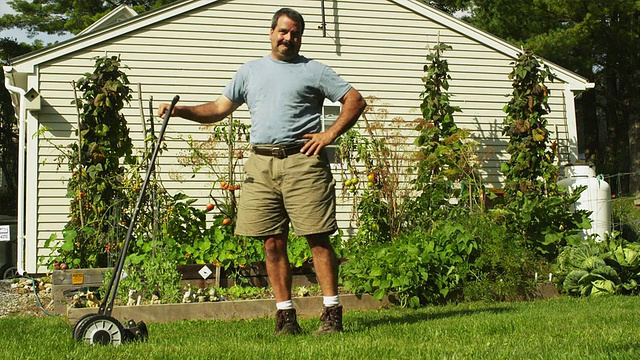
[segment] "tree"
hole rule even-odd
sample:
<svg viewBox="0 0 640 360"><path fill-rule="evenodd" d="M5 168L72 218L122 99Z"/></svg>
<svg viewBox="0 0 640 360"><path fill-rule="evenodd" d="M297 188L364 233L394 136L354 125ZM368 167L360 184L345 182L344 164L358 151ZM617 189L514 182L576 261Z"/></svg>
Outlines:
<svg viewBox="0 0 640 360"><path fill-rule="evenodd" d="M640 0L581 1L577 0L473 0L470 15L466 20L478 27L527 49L548 60L578 73L596 84L595 90L585 92L577 104L579 126L582 130L580 148L597 167L597 171L610 174L621 173L638 173L640 169L637 144L637 129L640 125L640 107L638 99L640 90ZM636 192L640 190L640 176L636 175L625 179L621 189L613 189L618 192Z"/></svg>
<svg viewBox="0 0 640 360"><path fill-rule="evenodd" d="M16 13L3 15L0 19L0 29L17 28L27 30L29 35L34 35L39 32L61 35L67 33L77 34L121 4L126 4L133 7L136 12L142 13L176 1L174 0L128 0L124 1L82 0L43 0L39 1L23 0L12 0L7 2Z"/></svg>
<svg viewBox="0 0 640 360"><path fill-rule="evenodd" d="M5 76L4 71L0 70L0 174L6 182L4 190L0 194L0 201L3 205L1 213L9 215L14 215L16 210L17 198L17 176L18 172L17 163L18 148L17 141L18 136L17 129L17 121L15 112L9 91L5 88ZM42 41L36 40L32 46L23 42L18 43L16 39L6 38L0 38L0 66L9 64L9 59L24 54L42 47Z"/></svg>
<svg viewBox="0 0 640 360"><path fill-rule="evenodd" d="M3 38L0 38L0 64L5 65L9 65L9 59L16 57L41 48L44 46L41 40L35 40L33 44L30 45L24 42L19 42L15 39L7 37Z"/></svg>
<svg viewBox="0 0 640 360"><path fill-rule="evenodd" d="M426 0L422 0L422 2L446 12L450 14L454 14L459 11L468 9L470 5L471 0L442 0L436 1Z"/></svg>
<svg viewBox="0 0 640 360"><path fill-rule="evenodd" d="M15 130L17 121L14 109L9 93L4 87L4 82L5 76L3 71L0 71L0 85L1 83L0 93L0 176L3 176L6 183L6 187L3 192L0 192L0 199L3 205L0 213L7 215L14 215L16 210L17 190L18 183L17 180L17 174L18 136Z"/></svg>

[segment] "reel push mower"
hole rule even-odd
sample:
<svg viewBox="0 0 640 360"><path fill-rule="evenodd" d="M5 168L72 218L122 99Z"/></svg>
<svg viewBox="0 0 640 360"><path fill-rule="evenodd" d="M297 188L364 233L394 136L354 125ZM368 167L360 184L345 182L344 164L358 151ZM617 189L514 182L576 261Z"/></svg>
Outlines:
<svg viewBox="0 0 640 360"><path fill-rule="evenodd" d="M126 235L113 275L105 292L104 300L99 307L97 314L87 314L80 318L75 324L72 331L75 339L92 345L99 344L104 345L111 344L115 346L132 341L145 341L148 337L147 325L142 321L128 320L124 325L111 316L123 267L137 217L148 185L154 169L156 160L171 113L179 99L177 94L172 100L169 108L165 114L163 123L146 174Z"/></svg>

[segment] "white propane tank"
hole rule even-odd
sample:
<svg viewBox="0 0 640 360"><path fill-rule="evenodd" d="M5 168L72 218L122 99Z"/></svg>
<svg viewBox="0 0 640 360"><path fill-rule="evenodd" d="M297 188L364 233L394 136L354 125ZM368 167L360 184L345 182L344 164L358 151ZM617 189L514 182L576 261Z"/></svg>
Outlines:
<svg viewBox="0 0 640 360"><path fill-rule="evenodd" d="M580 186L586 186L586 189L581 193L580 197L574 206L578 210L587 210L592 212L589 217L591 221L592 228L583 232L584 238L594 234L598 236L597 241L601 241L605 239L605 235L610 233L611 229L611 210L610 206L611 194L610 186L601 176L597 177L594 169L587 165L570 165L565 168L565 178L557 182L570 190L570 191Z"/></svg>

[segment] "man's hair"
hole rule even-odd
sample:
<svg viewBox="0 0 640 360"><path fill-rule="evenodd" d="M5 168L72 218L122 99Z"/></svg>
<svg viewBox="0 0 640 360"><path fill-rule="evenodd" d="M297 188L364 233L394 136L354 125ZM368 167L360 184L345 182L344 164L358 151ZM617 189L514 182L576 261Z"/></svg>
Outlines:
<svg viewBox="0 0 640 360"><path fill-rule="evenodd" d="M288 8L282 8L274 13L271 23L271 30L275 30L278 21L280 17L284 15L288 17L297 23L300 27L300 33L303 34L305 27L305 23L303 18L301 14L295 10Z"/></svg>

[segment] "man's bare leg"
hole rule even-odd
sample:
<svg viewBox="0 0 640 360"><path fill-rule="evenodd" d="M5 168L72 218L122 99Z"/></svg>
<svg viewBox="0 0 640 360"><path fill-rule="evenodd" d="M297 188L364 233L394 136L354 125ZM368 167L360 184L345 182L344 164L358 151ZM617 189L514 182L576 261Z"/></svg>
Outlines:
<svg viewBox="0 0 640 360"><path fill-rule="evenodd" d="M317 278L322 290L323 296L333 296L338 295L338 261L334 250L329 240L329 234L317 234L315 235L310 235L306 237L312 252L314 266Z"/></svg>
<svg viewBox="0 0 640 360"><path fill-rule="evenodd" d="M342 318L342 307L339 302L338 295L338 261L334 250L329 240L328 234L319 234L306 237L311 248L317 279L321 286L323 295L323 309L321 317L321 325L319 329L312 334L315 336L334 333L343 331Z"/></svg>
<svg viewBox="0 0 640 360"><path fill-rule="evenodd" d="M266 256L266 266L269 279L275 295L277 308L276 317L276 326L274 334L278 335L287 334L297 334L302 331L297 321L297 316L291 300L292 274L288 258L287 249L287 244L288 234L285 234L272 236L267 238L264 245Z"/></svg>
<svg viewBox="0 0 640 360"><path fill-rule="evenodd" d="M273 289L276 302L281 302L291 300L292 274L287 252L287 246L288 234L281 234L272 236L267 238L264 243L266 263L266 267L270 283Z"/></svg>

